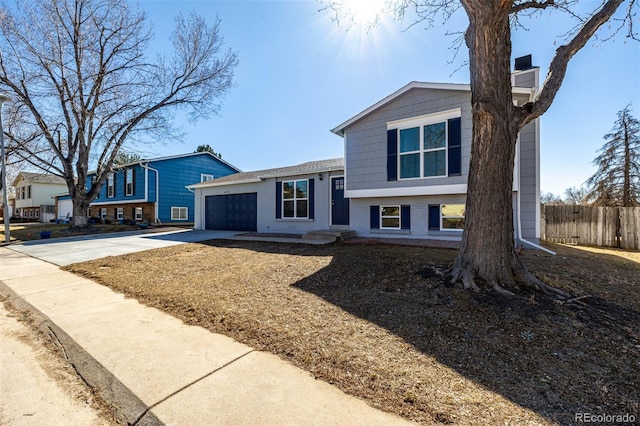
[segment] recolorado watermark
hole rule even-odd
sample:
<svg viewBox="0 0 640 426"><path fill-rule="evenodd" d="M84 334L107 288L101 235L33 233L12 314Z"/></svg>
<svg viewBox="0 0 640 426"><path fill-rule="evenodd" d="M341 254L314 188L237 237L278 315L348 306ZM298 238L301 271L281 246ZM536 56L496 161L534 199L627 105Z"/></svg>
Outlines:
<svg viewBox="0 0 640 426"><path fill-rule="evenodd" d="M628 423L631 424L635 423L636 419L635 415L627 413L623 414L605 414L583 413L575 413L574 418L575 423L595 423L602 424L607 423L624 424Z"/></svg>

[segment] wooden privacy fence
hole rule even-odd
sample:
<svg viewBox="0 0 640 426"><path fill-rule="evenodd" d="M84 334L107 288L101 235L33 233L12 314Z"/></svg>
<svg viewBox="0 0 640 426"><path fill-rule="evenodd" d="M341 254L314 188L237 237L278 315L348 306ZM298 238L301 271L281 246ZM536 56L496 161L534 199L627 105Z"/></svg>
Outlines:
<svg viewBox="0 0 640 426"><path fill-rule="evenodd" d="M574 205L544 205L544 217L543 240L550 242L607 247L616 247L625 249L640 250L640 207L601 207Z"/></svg>

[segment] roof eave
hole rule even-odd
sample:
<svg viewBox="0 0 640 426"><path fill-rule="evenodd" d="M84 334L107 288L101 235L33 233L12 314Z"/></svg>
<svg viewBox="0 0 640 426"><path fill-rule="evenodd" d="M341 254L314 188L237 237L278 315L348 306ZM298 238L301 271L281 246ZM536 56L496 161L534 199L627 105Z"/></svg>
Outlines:
<svg viewBox="0 0 640 426"><path fill-rule="evenodd" d="M413 81L363 111L355 116L332 129L331 132L339 136L344 136L344 130L349 126L385 106L407 92L413 89L431 89L457 91L465 91L470 92L471 88L469 84L439 83L418 82ZM520 94L529 95L536 89L527 87L512 87L512 94Z"/></svg>

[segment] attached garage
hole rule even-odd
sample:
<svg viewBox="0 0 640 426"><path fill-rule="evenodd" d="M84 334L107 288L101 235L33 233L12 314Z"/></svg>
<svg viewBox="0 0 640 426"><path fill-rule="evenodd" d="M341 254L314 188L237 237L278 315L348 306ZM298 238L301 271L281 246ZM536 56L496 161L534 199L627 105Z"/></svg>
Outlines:
<svg viewBox="0 0 640 426"><path fill-rule="evenodd" d="M249 193L207 196L205 198L205 228L211 230L257 231L257 193Z"/></svg>
<svg viewBox="0 0 640 426"><path fill-rule="evenodd" d="M57 210L57 218L67 218L73 216L73 204L71 199L58 199Z"/></svg>

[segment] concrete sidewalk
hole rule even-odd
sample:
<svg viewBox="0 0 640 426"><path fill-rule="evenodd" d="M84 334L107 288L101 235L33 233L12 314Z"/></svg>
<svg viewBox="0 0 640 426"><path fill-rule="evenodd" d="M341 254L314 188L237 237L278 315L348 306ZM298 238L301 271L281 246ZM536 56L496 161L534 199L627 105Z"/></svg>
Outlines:
<svg viewBox="0 0 640 426"><path fill-rule="evenodd" d="M147 425L165 424L180 425L306 424L333 425L408 424L404 419L378 410L297 368L271 354L258 351L224 336L211 333L202 328L186 325L179 320L154 308L149 308L89 280L61 270L54 265L5 248L0 248L0 295L8 297L18 309L31 311L40 316L40 321L61 344L69 360L82 377L109 403L116 408L120 419L128 424Z"/></svg>

